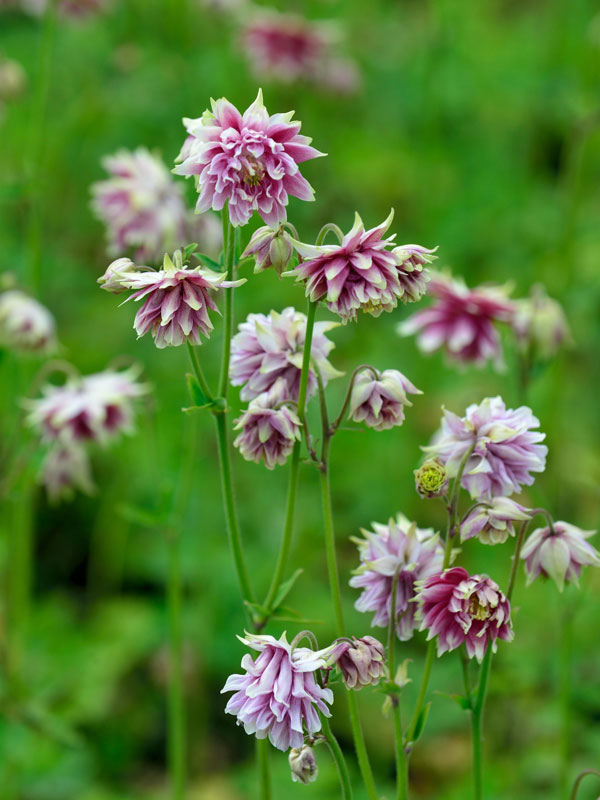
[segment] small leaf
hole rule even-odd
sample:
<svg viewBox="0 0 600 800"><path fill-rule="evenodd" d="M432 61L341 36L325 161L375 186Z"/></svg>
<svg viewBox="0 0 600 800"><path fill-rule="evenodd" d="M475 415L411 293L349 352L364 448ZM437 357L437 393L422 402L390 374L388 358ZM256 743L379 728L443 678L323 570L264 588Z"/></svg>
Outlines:
<svg viewBox="0 0 600 800"><path fill-rule="evenodd" d="M209 268L217 271L222 273L222 265L205 254L201 253L195 253L195 257L205 266Z"/></svg>
<svg viewBox="0 0 600 800"><path fill-rule="evenodd" d="M283 602L293 587L295 583L304 570L299 567L290 578L280 585L278 592L273 603L273 610L276 611Z"/></svg>
<svg viewBox="0 0 600 800"><path fill-rule="evenodd" d="M420 713L415 727L415 731L413 739L413 743L417 741L422 733L426 723L429 713L431 706L431 700L423 707Z"/></svg>
<svg viewBox="0 0 600 800"><path fill-rule="evenodd" d="M468 698L462 695L454 694L449 696L455 701L460 708L467 711L471 709L472 707L471 703Z"/></svg>
<svg viewBox="0 0 600 800"><path fill-rule="evenodd" d="M190 414L197 413L204 410L211 408L214 404L210 402L208 402L203 405L199 406L182 407L181 411L186 414Z"/></svg>
<svg viewBox="0 0 600 800"><path fill-rule="evenodd" d="M184 261L187 261L190 257L190 256L194 254L199 244L195 243L190 243L184 247Z"/></svg>
<svg viewBox="0 0 600 800"><path fill-rule="evenodd" d="M412 679L408 678L408 666L412 661L412 659L405 659L398 667L394 681L398 687L402 688L409 683L412 682Z"/></svg>
<svg viewBox="0 0 600 800"><path fill-rule="evenodd" d="M205 395L196 378L193 374L189 373L186 376L186 380L191 397L193 401L193 407L202 408L212 405L211 399Z"/></svg>

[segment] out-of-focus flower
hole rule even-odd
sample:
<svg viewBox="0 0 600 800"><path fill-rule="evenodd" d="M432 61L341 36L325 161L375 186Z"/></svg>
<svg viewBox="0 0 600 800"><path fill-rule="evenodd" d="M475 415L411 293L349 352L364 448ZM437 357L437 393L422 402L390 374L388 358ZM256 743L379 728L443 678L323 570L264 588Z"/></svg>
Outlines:
<svg viewBox="0 0 600 800"><path fill-rule="evenodd" d="M527 509L510 498L509 497L492 497L488 504L474 508L467 516L460 526L461 542L477 536L482 543L491 545L503 543L511 536L515 536L514 523L518 521L525 521L531 519L531 515Z"/></svg>
<svg viewBox="0 0 600 800"><path fill-rule="evenodd" d="M256 230L241 257L255 256L255 274L264 271L272 267L279 276L288 266L294 251L290 234L283 225L274 229L266 225Z"/></svg>
<svg viewBox="0 0 600 800"><path fill-rule="evenodd" d="M422 394L400 371L391 369L383 371L378 378L374 377L370 369L365 369L356 376L352 389L349 407L349 418L356 422L364 422L367 426L379 431L402 425L404 418L404 407L413 405L408 399L407 393L416 394Z"/></svg>
<svg viewBox="0 0 600 800"><path fill-rule="evenodd" d="M336 642L327 661L328 666L338 666L347 689L360 689L365 686L377 683L386 674L385 659L385 648L383 644L373 637L367 635L358 639L341 639Z"/></svg>
<svg viewBox="0 0 600 800"><path fill-rule="evenodd" d="M455 567L430 577L422 583L417 596L422 621L421 630L429 630L427 640L438 637L437 648L438 656L455 649L465 644L468 656L481 662L490 644L494 653L497 649L496 638L509 642L514 637L510 617L510 604L495 582L486 576L475 575L471 577L463 567Z"/></svg>
<svg viewBox="0 0 600 800"><path fill-rule="evenodd" d="M293 449L295 442L301 439L300 427L301 423L294 408L284 404L289 398L285 378L279 378L270 390L260 395L251 401L246 411L236 421L234 429L240 431L233 444L239 449L242 456L247 460L259 463L263 459L266 467L271 470L278 464L283 465Z"/></svg>
<svg viewBox="0 0 600 800"><path fill-rule="evenodd" d="M134 401L148 393L150 387L138 381L139 371L137 367L118 371L110 369L84 377L70 380L62 386L46 385L42 390L40 399L28 400L25 405L28 410L27 423L40 434L43 442L59 442L64 445L94 441L102 443L118 435L132 432L135 410Z"/></svg>
<svg viewBox="0 0 600 800"><path fill-rule="evenodd" d="M56 334L54 318L48 310L36 300L16 288L0 293L0 346L17 351L26 352L49 352L56 346Z"/></svg>
<svg viewBox="0 0 600 800"><path fill-rule="evenodd" d="M500 338L494 322L511 322L515 308L514 303L509 300L506 288L497 286L482 286L471 290L460 280L437 274L427 286L428 294L436 298L436 302L428 308L418 312L398 326L398 332L402 335L418 334L418 345L423 352L431 352L443 346L450 357L459 362L483 365L491 358L498 367L502 365L502 352Z"/></svg>
<svg viewBox="0 0 600 800"><path fill-rule="evenodd" d="M470 493L472 498L489 498L495 496L505 496L521 491L521 486L533 484L534 478L531 472L544 472L547 452L547 446L540 444L545 438L545 434L532 429L539 427L539 421L527 406L507 410L501 397L497 396L469 406L463 419L444 409L441 427L430 446L421 449L442 461L450 478L456 476L461 462L469 450L473 448L466 462L461 484Z"/></svg>
<svg viewBox="0 0 600 800"><path fill-rule="evenodd" d="M327 704L333 703L333 691L319 686L315 679L315 670L325 668L328 650L316 651L303 647L291 647L284 633L278 640L271 636L246 634L240 641L261 653L255 661L247 653L242 660L243 674L234 674L229 677L221 692L235 691L225 709L226 713L234 714L247 733L256 735L259 740L267 737L276 748L285 751L291 748L301 748L304 742L304 731L311 736L322 729L318 711L328 718L331 714Z"/></svg>
<svg viewBox="0 0 600 800"><path fill-rule="evenodd" d="M240 286L246 280L227 281L227 273L217 273L201 267L189 268L183 263L183 254L178 249L172 258L165 254L162 271L150 270L124 273L122 277L109 277L102 287L114 293L113 283L127 290L133 290L133 294L125 301L146 299L135 316L134 326L139 338L151 331L157 348L161 349L170 346L178 346L187 341L198 346L202 343L201 334L208 339L214 327L209 315L209 311L219 312L217 306L209 292L221 288Z"/></svg>
<svg viewBox="0 0 600 800"><path fill-rule="evenodd" d="M317 780L318 774L318 768L313 748L305 744L300 748L292 748L289 753L288 759L293 782L299 782L306 785Z"/></svg>
<svg viewBox="0 0 600 800"><path fill-rule="evenodd" d="M64 499L71 499L77 489L86 494L92 494L95 488L91 473L89 458L84 447L77 443L70 443L57 443L51 446L42 463L40 479L46 490L51 502L57 502Z"/></svg>
<svg viewBox="0 0 600 800"><path fill-rule="evenodd" d="M11 102L17 100L25 91L27 87L27 76L25 70L19 62L11 59L5 58L0 55L0 105L5 102Z"/></svg>
<svg viewBox="0 0 600 800"><path fill-rule="evenodd" d="M362 87L362 76L358 64L350 58L342 56L330 56L321 60L318 65L314 82L328 91L341 95L349 96L357 93Z"/></svg>
<svg viewBox="0 0 600 800"><path fill-rule="evenodd" d="M297 400L299 388L306 328L306 316L289 306L280 313L272 311L267 315L258 313L249 315L246 321L239 325L239 332L232 338L231 349L230 378L233 386L243 386L241 393L242 400L249 401L270 390L279 378L284 378L287 388L287 399ZM324 383L342 374L333 368L327 359L335 344L324 335L338 324L333 322L317 322L314 326L311 348L311 362L318 368ZM312 396L318 387L315 372L311 365L308 376L307 397Z"/></svg>
<svg viewBox="0 0 600 800"><path fill-rule="evenodd" d="M82 19L104 10L108 4L107 0L55 0L58 11L62 16L78 19ZM26 12L36 16L40 16L45 13L48 6L49 0L19 0L20 5Z"/></svg>
<svg viewBox="0 0 600 800"><path fill-rule="evenodd" d="M516 301L516 311L513 321L513 327L522 350L535 358L550 360L562 346L570 341L571 335L565 314L561 306L558 302L547 295L543 286L537 285L532 288L529 298Z"/></svg>
<svg viewBox="0 0 600 800"><path fill-rule="evenodd" d="M374 532L362 530L365 540L357 539L361 564L350 581L350 586L364 590L354 605L359 612L375 612L371 625L377 627L388 627L392 605L392 589L395 575L397 581L395 604L397 638L403 641L410 639L414 633L416 605L413 601L416 594L415 582L423 580L440 571L443 561L443 548L439 541L439 536L430 529L421 529L402 514L398 514L396 520L391 519L387 525L373 523Z"/></svg>
<svg viewBox="0 0 600 800"><path fill-rule="evenodd" d="M448 485L448 476L445 468L438 458L428 459L421 467L414 471L416 488L419 495L424 498L434 498L444 496L446 493Z"/></svg>
<svg viewBox="0 0 600 800"><path fill-rule="evenodd" d="M585 531L571 524L557 520L552 529L548 527L536 529L527 539L521 553L521 558L525 560L525 567L527 575L527 585L531 584L539 575L551 578L562 592L565 582L578 583L581 567L587 565L600 567L600 553L586 541L597 531Z"/></svg>
<svg viewBox="0 0 600 800"><path fill-rule="evenodd" d="M289 195L308 201L315 199L313 189L300 172L298 164L325 154L310 146L311 139L299 134L301 122L291 122L293 113L268 115L260 90L254 103L242 114L225 98L211 102L212 111L207 111L198 119L184 119L184 124L189 134L179 155L175 173L186 176L195 176L199 193L196 211L221 210L227 201L230 220L236 226L246 224L256 209L267 225L274 227L286 219L286 208Z"/></svg>

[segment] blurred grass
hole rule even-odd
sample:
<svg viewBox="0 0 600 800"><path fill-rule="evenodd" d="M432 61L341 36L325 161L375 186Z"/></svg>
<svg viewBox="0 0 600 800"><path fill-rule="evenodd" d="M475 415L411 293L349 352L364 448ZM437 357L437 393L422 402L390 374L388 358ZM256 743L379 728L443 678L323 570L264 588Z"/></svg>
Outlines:
<svg viewBox="0 0 600 800"><path fill-rule="evenodd" d="M210 419L191 420L177 412L188 403L183 375L188 368L184 349L158 352L149 338L135 342L130 312L96 289L95 278L105 269L104 232L89 210L89 184L102 177L101 157L121 147L156 147L169 164L183 142L182 116L200 116L210 97L226 96L243 108L255 97L257 85L235 43L235 24L191 2L183 19L166 3L122 0L107 14L80 24L57 25L41 166L34 183L42 202L42 299L57 316L65 354L83 372L99 370L121 352L140 360L155 389L154 409L140 420L137 436L94 458L99 495L51 509L39 493L35 505L36 541L35 607L23 679L27 703L41 703L53 720L41 730L8 710L0 721L0 787L19 781L17 796L32 800L114 800L167 797L164 763L167 620L163 593L168 552L161 531L132 525L119 510L124 503L152 509L177 481L184 440L196 436L197 460L183 534L191 800L253 797L252 743L223 712L222 683L240 664L243 615L226 545ZM549 464L527 499L584 528L596 527L599 507L599 369L600 149L597 129L581 134L598 112L600 52L597 4L589 0L537 3L387 0L330 2L295 3L307 16L339 19L348 36L348 50L364 71L364 89L348 99L304 87L263 86L270 112L295 108L304 130L329 157L307 164L304 172L317 191L316 204L290 203L290 217L307 241L330 219L348 229L356 208L371 227L395 207L398 240L440 245L440 259L470 282L511 281L519 295L539 280L566 306L576 345L536 375L529 401L548 436ZM400 430L340 434L334 441L332 479L343 584L358 560L349 535L400 510L424 526L442 526L441 508L417 499L411 478L420 451L438 425L441 404L457 411L487 395L501 393L509 404L518 403L514 354L507 347L507 372L455 371L439 356L421 358L412 340L399 340L393 329L406 312L402 310L335 330L334 364L349 373L358 362L402 369L423 391ZM526 591L517 586L514 645L503 647L493 667L488 718L488 797L498 800L556 797L558 730L556 658L560 601L552 585L537 584ZM600 577L587 573L577 598L574 622L572 773L600 763L600 709L598 629ZM32 91L7 109L0 123L0 266L27 279L27 193ZM470 792L467 719L450 698L438 696L412 766L415 797L457 799ZM268 585L282 524L287 473L235 461L240 513L253 579L261 594ZM298 519L290 567L305 569L289 600L311 618L323 644L333 637L315 471L303 468ZM271 274L251 276L238 295L236 315L305 304L301 290ZM0 15L0 48L23 64L33 85L41 25L23 15ZM359 699L375 764L391 793L392 728L380 715L381 697L363 692ZM290 783L285 755L273 753L273 769L286 797L334 798L338 786L325 752L321 753L319 782L307 788ZM468 565L505 582L510 564L506 549L465 547ZM461 687L458 659L446 655L435 667L434 689L452 694ZM346 586L344 601L350 630L362 634L369 622L351 608L356 594ZM218 374L219 332L200 353L211 378ZM424 650L422 636L403 647L416 680ZM338 697L334 723L344 747L351 746L342 696ZM26 383L15 385L4 362L2 378L13 411ZM329 391L333 409L342 402L342 380ZM589 800L597 794L591 778L579 797ZM67 746L62 727L79 735Z"/></svg>

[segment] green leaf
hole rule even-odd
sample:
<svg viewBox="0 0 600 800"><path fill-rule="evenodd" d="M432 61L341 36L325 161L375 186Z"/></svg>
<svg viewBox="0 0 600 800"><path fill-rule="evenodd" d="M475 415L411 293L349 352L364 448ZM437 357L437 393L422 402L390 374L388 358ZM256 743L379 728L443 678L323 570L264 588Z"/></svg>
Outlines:
<svg viewBox="0 0 600 800"><path fill-rule="evenodd" d="M209 268L217 271L222 273L222 265L218 262L214 260L207 255L202 253L195 253L195 257L205 266Z"/></svg>
<svg viewBox="0 0 600 800"><path fill-rule="evenodd" d="M196 243L189 243L191 244L186 245L183 252L184 252L184 261L186 261L191 257L189 256L193 255L199 245Z"/></svg>
<svg viewBox="0 0 600 800"><path fill-rule="evenodd" d="M471 703L468 698L462 695L454 694L450 696L462 709L467 711L471 709L472 707Z"/></svg>
<svg viewBox="0 0 600 800"><path fill-rule="evenodd" d="M212 405L211 399L205 395L196 378L192 373L186 373L186 380L189 392L193 402L193 407L199 409L208 407Z"/></svg>
<svg viewBox="0 0 600 800"><path fill-rule="evenodd" d="M413 740L414 743L419 739L422 733L426 723L432 703L430 701L423 707L419 715L415 729Z"/></svg>
<svg viewBox="0 0 600 800"><path fill-rule="evenodd" d="M324 620L306 618L301 613L290 607L284 606L280 606L277 611L271 617L280 621L289 622L307 625L324 624Z"/></svg>
<svg viewBox="0 0 600 800"><path fill-rule="evenodd" d="M197 413L212 407L215 404L208 402L203 405L199 406L182 407L181 411L186 414L190 414Z"/></svg>
<svg viewBox="0 0 600 800"><path fill-rule="evenodd" d="M277 594L273 603L273 609L274 611L278 610L281 605L293 587L299 576L303 573L303 569L299 567L290 578L281 584Z"/></svg>

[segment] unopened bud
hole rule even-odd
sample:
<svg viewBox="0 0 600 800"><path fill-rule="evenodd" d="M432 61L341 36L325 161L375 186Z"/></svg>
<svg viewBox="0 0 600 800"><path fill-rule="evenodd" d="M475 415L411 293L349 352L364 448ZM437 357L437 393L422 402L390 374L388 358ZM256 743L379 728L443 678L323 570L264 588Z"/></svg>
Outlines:
<svg viewBox="0 0 600 800"><path fill-rule="evenodd" d="M314 751L311 747L305 744L300 748L292 748L289 753L289 764L291 771L293 781L308 784L314 782L318 776L318 768Z"/></svg>
<svg viewBox="0 0 600 800"><path fill-rule="evenodd" d="M140 269L130 258L119 258L111 263L107 268L105 272L97 281L101 288L111 293L117 294L126 291L129 287L126 285L128 276Z"/></svg>
<svg viewBox="0 0 600 800"><path fill-rule="evenodd" d="M378 640L370 636L365 636L358 639L337 641L328 660L328 666L338 666L347 689L360 689L364 686L377 683L385 674L385 648Z"/></svg>
<svg viewBox="0 0 600 800"><path fill-rule="evenodd" d="M272 267L280 275L288 266L293 254L293 247L290 234L282 225L275 229L268 226L263 226L254 233L243 253L243 257L255 256L255 273L264 271Z"/></svg>
<svg viewBox="0 0 600 800"><path fill-rule="evenodd" d="M423 498L433 498L443 496L446 492L448 481L448 476L444 465L437 459L429 459L420 468L414 471L416 488L419 495Z"/></svg>

